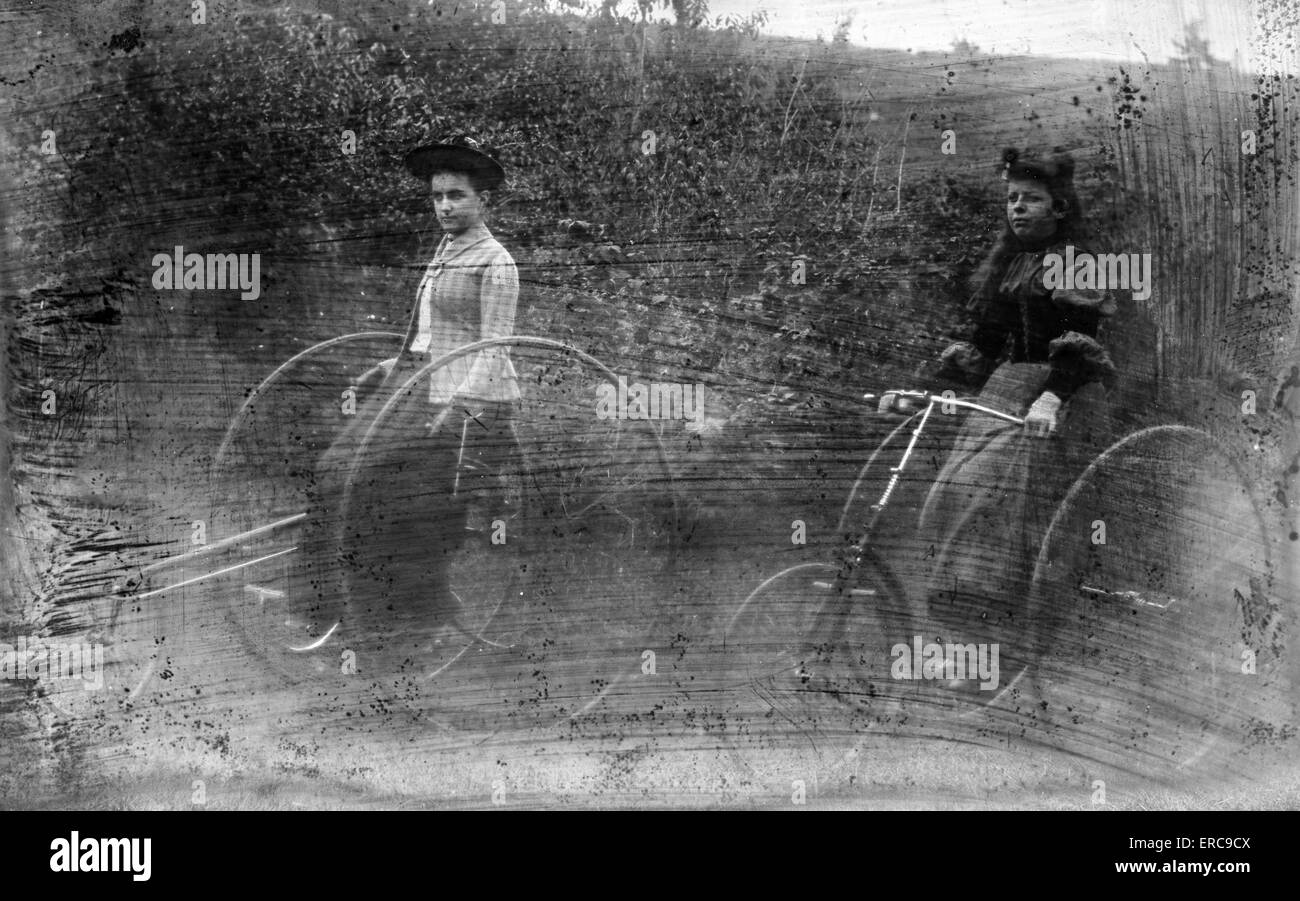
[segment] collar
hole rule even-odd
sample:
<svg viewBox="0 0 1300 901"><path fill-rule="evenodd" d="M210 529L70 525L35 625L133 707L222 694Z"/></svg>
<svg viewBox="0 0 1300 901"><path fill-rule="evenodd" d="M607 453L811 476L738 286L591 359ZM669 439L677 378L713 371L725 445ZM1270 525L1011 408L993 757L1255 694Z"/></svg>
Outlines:
<svg viewBox="0 0 1300 901"><path fill-rule="evenodd" d="M491 239L492 235L485 225L480 224L471 227L458 236L444 235L435 253L434 261L444 263L462 254L486 240Z"/></svg>

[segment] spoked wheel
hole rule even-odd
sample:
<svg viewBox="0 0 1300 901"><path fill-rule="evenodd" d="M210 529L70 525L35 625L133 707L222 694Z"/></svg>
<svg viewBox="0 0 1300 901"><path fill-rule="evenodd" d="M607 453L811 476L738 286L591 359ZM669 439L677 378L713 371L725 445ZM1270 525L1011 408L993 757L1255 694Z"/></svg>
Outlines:
<svg viewBox="0 0 1300 901"><path fill-rule="evenodd" d="M339 598L326 590L331 576L316 554L320 551L318 461L342 431L356 427L367 413L366 398L350 390L359 376L382 358L395 354L403 335L387 332L362 332L318 343L286 361L249 393L234 416L212 461L213 514L207 528L210 541L236 540L206 561L209 571L228 571L208 589L223 593L242 643L283 679L290 682L339 672L346 665L337 639L343 613Z"/></svg>
<svg viewBox="0 0 1300 901"><path fill-rule="evenodd" d="M727 734L735 762L764 790L781 793L800 780L809 794L844 781L853 773L864 731L879 724L893 688L889 683L890 638L882 632L870 607L903 588L889 568L870 555L856 571L849 590L843 594L835 588L840 566L827 563L796 564L764 581L744 599L726 626L723 638L724 662L732 689L727 710Z"/></svg>
<svg viewBox="0 0 1300 901"><path fill-rule="evenodd" d="M1269 696L1275 695L1277 606L1269 600L1270 554L1266 528L1248 484L1226 449L1200 430L1172 425L1149 428L1131 435L1102 454L1074 484L1052 520L1035 567L1031 599L1043 707L1050 740L1093 757L1161 771L1208 762L1247 732L1253 717L1268 717Z"/></svg>
<svg viewBox="0 0 1300 901"><path fill-rule="evenodd" d="M442 510L448 527L436 539L462 628L440 647L426 642L414 621L402 644L402 687L424 686L405 700L443 707L494 707L514 715L572 716L595 710L602 699L612 706L638 682L653 684L673 635L657 626L673 592L678 538L676 500L659 433L664 422L599 416L602 385L617 389L618 377L589 355L549 338L512 337L476 342L414 370L382 408L360 443L343 482L337 530L348 614L373 644L407 611L418 621L427 586L442 576L418 577L428 560L428 542L401 542L406 527L427 535ZM429 377L438 379L475 353L509 351L523 392L512 419L517 447L494 422L480 422L479 403L464 397L433 409L427 402ZM429 469L392 462L418 459L422 446L440 461L455 457L453 485L462 497L465 480L475 483L474 458L502 470L488 479L477 510L461 511L446 504L448 484ZM466 461L458 448L483 428L488 449Z"/></svg>

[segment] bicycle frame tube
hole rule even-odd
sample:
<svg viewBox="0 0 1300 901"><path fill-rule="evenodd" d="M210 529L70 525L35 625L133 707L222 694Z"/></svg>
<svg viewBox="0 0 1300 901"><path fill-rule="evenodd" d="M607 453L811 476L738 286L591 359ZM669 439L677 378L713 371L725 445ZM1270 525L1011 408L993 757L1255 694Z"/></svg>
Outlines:
<svg viewBox="0 0 1300 901"><path fill-rule="evenodd" d="M926 407L918 424L915 429L898 465L890 469L891 477L879 500L871 508L875 513L886 507L903 472L913 453L918 439L927 424L936 404L945 404L984 413L1014 424L1023 424L1023 419L968 401L928 394ZM872 524L876 521L873 515Z"/></svg>
<svg viewBox="0 0 1300 901"><path fill-rule="evenodd" d="M935 404L933 398L928 404L919 422L913 431L908 444L898 465L891 468L891 476L878 502L872 505L873 512L878 512L887 506L901 476L914 451L916 444L928 421L933 412Z"/></svg>
<svg viewBox="0 0 1300 901"><path fill-rule="evenodd" d="M459 488L460 476L463 463L465 446L469 420L468 416L463 421L456 468L452 492L453 496L457 496Z"/></svg>

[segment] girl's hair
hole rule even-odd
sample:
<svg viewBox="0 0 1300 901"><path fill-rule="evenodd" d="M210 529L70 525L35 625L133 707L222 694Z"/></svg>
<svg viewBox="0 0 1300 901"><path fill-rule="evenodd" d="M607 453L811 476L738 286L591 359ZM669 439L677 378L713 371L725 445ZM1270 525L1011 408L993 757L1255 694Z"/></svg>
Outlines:
<svg viewBox="0 0 1300 901"><path fill-rule="evenodd" d="M1051 196L1055 208L1066 213L1058 222L1057 229L1052 238L1053 243L1071 243L1075 241L1081 223L1081 208L1073 183L1074 161L1068 153L1056 147L1051 155L1040 157L1029 151L1023 153L1014 147L1003 150L1002 178L1007 181L1015 179L1032 181L1042 184ZM972 308L988 302L995 296L1004 271L1011 257L1026 247L1012 231L1004 213L1001 232L992 249L970 280Z"/></svg>
<svg viewBox="0 0 1300 901"><path fill-rule="evenodd" d="M430 171L429 178L441 174L462 175L466 176L476 194L480 194L493 189L490 177L481 170L467 167L461 168L456 168L446 165L442 165ZM424 187L428 188L428 178Z"/></svg>

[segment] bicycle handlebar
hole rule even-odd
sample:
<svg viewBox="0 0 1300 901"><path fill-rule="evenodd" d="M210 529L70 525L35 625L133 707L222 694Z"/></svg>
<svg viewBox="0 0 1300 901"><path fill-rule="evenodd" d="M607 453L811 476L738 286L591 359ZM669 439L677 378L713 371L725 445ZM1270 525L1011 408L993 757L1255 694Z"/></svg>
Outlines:
<svg viewBox="0 0 1300 901"><path fill-rule="evenodd" d="M863 400L872 404L885 395L893 395L900 398L924 402L919 406L931 408L936 405L966 409L984 413L1014 424L1023 425L1024 418L1014 416L992 408L978 404L970 400L933 392L915 389L890 389L882 395L869 393L863 395Z"/></svg>

